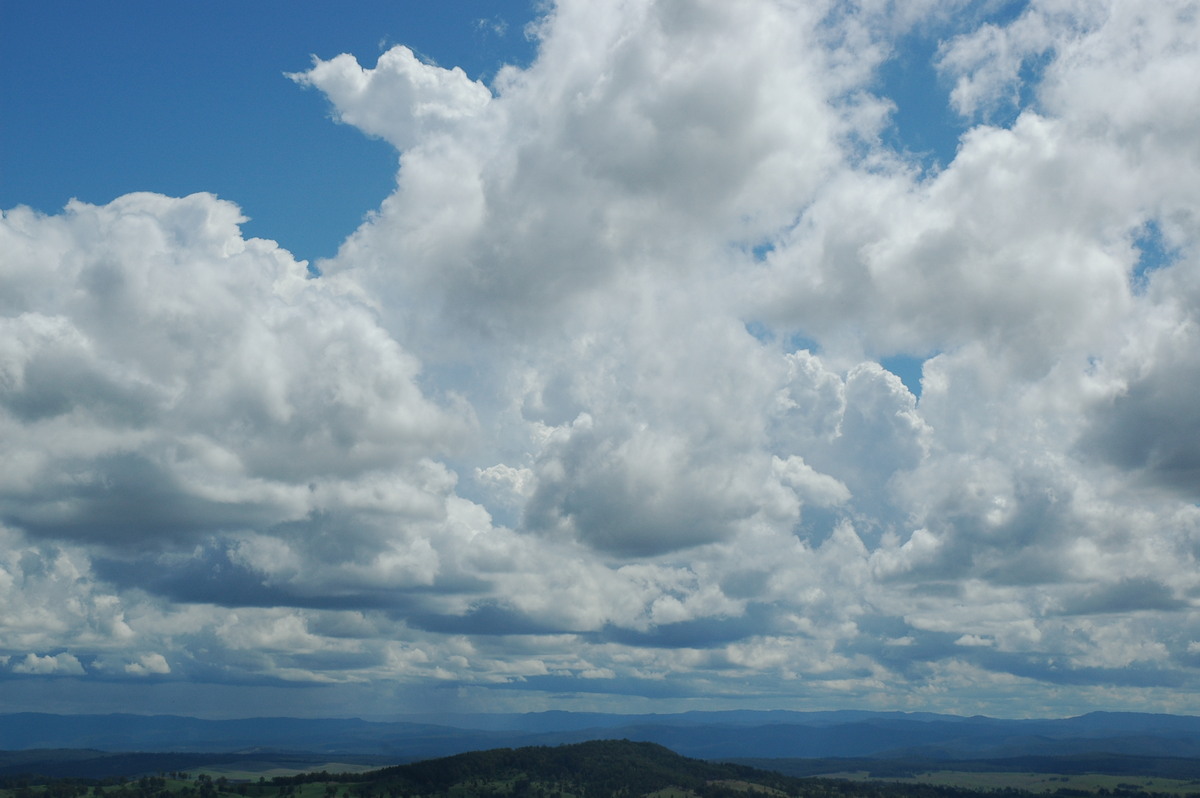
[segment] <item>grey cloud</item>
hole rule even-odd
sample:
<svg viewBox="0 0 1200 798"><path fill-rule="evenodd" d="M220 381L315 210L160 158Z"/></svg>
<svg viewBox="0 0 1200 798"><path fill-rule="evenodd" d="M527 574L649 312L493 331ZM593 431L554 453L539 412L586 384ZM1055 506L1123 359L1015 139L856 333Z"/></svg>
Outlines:
<svg viewBox="0 0 1200 798"><path fill-rule="evenodd" d="M731 697L740 697L735 690L724 690L712 682L699 682L690 678L634 677L612 678L580 678L576 676L545 675L527 677L520 681L501 686L497 689L547 692L553 694L590 693L612 696L630 696L654 699L685 699L701 694L714 698Z"/></svg>
<svg viewBox="0 0 1200 798"><path fill-rule="evenodd" d="M1195 354L1196 336L1189 324L1179 328L1184 340L1165 340L1156 351L1150 353L1152 367L1140 366L1143 373L1132 378L1127 387L1106 401L1096 403L1078 445L1083 452L1096 455L1152 484L1161 485L1197 497L1200 484L1200 411L1195 400L1200 378L1200 361Z"/></svg>
<svg viewBox="0 0 1200 798"><path fill-rule="evenodd" d="M736 617L710 617L675 623L661 624L646 630L640 630L610 626L595 633L594 638L601 642L613 642L629 646L671 648L717 648L729 643L760 635L773 633L778 630L777 609L763 604L749 603L744 614Z"/></svg>
<svg viewBox="0 0 1200 798"><path fill-rule="evenodd" d="M315 673L322 672L331 673L363 671L386 665L386 656L378 650L335 650L310 653L300 653L287 657L286 665Z"/></svg>
<svg viewBox="0 0 1200 798"><path fill-rule="evenodd" d="M1064 652L1002 650L994 640L984 637L978 645L964 645L960 634L917 629L895 622L890 624L884 639L861 636L843 646L844 651L867 654L876 661L911 679L918 679L937 663L964 662L988 671L1013 675L1058 685L1110 685L1134 687L1181 687L1189 682L1188 677L1162 664L1132 663L1124 667L1105 667L1088 664L1077 655Z"/></svg>
<svg viewBox="0 0 1200 798"><path fill-rule="evenodd" d="M60 461L37 475L40 489L18 496L10 496L4 517L6 523L36 535L118 546L131 544L152 548L177 545L195 537L272 519L273 509L254 502L240 503L212 501L194 494L160 463L137 452L107 454L88 461Z"/></svg>
<svg viewBox="0 0 1200 798"><path fill-rule="evenodd" d="M166 557L134 561L125 561L102 557L93 558L93 566L98 577L125 588L138 588L179 603L205 603L228 607L304 606L302 599L284 590L264 584L263 576L231 560L225 549L210 546L184 557ZM333 599L323 596L319 603L326 606ZM361 604L361 596L348 603Z"/></svg>
<svg viewBox="0 0 1200 798"><path fill-rule="evenodd" d="M719 540L729 536L731 524L752 514L756 508L749 502L729 505L725 497L713 492L703 472L687 474L687 462L671 462L666 469L633 460L644 445L662 454L660 447L679 448L666 440L655 446L651 441L624 441L614 446L586 440L575 437L559 458L564 479L554 482L544 478L527 506L525 523L533 529L552 529L565 524L596 549L627 557L646 557ZM719 472L710 475L720 480Z"/></svg>
<svg viewBox="0 0 1200 798"><path fill-rule="evenodd" d="M905 623L899 618L884 618L864 619L862 624L864 633L839 644L838 650L847 654L861 654L897 673L903 674L910 678L919 678L930 663L963 656L963 649L955 644L956 634L918 629ZM881 626L887 631L884 635L876 636Z"/></svg>
<svg viewBox="0 0 1200 798"><path fill-rule="evenodd" d="M1067 600L1061 611L1065 615L1125 614L1142 611L1176 611L1188 608L1191 604L1177 597L1169 587L1151 578L1128 578L1116 583L1095 588Z"/></svg>
<svg viewBox="0 0 1200 798"><path fill-rule="evenodd" d="M936 536L938 544L935 552L906 578L943 580L975 575L999 585L1029 585L1053 584L1070 579L1071 561L1060 554L1088 530L1088 521L1080 517L1070 481L1062 475L1035 465L1017 462L1000 462L984 457L933 459L916 472L902 476L901 495L921 508L914 520Z"/></svg>
<svg viewBox="0 0 1200 798"><path fill-rule="evenodd" d="M175 603L213 604L222 607L287 607L299 609L381 611L392 617L409 620L423 629L422 618L433 618L428 605L439 595L484 595L493 588L488 581L466 574L450 574L433 584L395 582L385 586L339 577L337 568L353 561L352 544L329 547L326 552L307 552L302 570L308 579L282 579L254 568L238 555L238 541L218 537L187 552L168 551L132 559L129 551L120 559L110 556L94 556L91 562L97 577L123 589L140 589ZM378 555L378 545L369 546L366 566Z"/></svg>
<svg viewBox="0 0 1200 798"><path fill-rule="evenodd" d="M513 608L503 606L495 601L486 601L475 604L463 615L437 615L419 612L405 616L406 622L415 628L426 631L447 634L494 635L538 635L559 634L573 631L548 625Z"/></svg>
<svg viewBox="0 0 1200 798"><path fill-rule="evenodd" d="M977 655L981 664L991 670L1031 679L1050 684L1067 686L1100 685L1131 688L1138 687L1160 687L1176 689L1184 689L1196 682L1189 674L1168 668L1149 666L1133 666L1106 668L1075 665L1066 658L998 652L985 652Z"/></svg>
<svg viewBox="0 0 1200 798"><path fill-rule="evenodd" d="M12 387L0 395L0 403L22 422L34 423L77 411L95 416L99 421L130 428L144 427L154 416L154 406L160 397L149 385L125 384L112 380L105 372L105 364L94 362L94 356L88 352L88 340L62 319L27 313L17 319L0 319L0 328L3 332L9 352L4 365L5 377Z"/></svg>

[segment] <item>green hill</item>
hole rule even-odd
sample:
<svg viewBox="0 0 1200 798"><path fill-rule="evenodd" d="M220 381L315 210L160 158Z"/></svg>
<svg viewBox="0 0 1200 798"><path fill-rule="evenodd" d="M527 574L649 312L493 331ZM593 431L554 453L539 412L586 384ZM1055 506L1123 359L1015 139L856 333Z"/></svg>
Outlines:
<svg viewBox="0 0 1200 798"><path fill-rule="evenodd" d="M404 785L417 793L449 791L454 785L512 782L517 795L533 793L535 783L545 792L569 793L575 795L645 795L668 788L699 791L712 781L748 779L770 786L780 786L789 779L745 766L712 763L683 757L658 744L608 740L553 747L532 747L474 752L377 771L377 778L386 784Z"/></svg>

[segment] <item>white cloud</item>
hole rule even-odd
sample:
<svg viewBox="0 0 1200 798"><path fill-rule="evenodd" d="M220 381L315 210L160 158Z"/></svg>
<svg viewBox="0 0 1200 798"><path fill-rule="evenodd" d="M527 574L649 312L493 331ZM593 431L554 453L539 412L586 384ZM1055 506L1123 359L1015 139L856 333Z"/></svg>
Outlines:
<svg viewBox="0 0 1200 798"><path fill-rule="evenodd" d="M375 69L363 69L352 55L342 54L328 61L314 60L314 66L308 72L289 74L291 78L301 85L318 87L334 104L339 120L357 127L370 135L383 138L401 151L453 130L486 108L491 98L490 92L482 83L470 81L460 68L445 69L421 62L406 46L396 46L381 54Z"/></svg>
<svg viewBox="0 0 1200 798"><path fill-rule="evenodd" d="M955 642L956 645L974 647L988 647L994 645L994 641L988 638L977 635L967 634L959 638Z"/></svg>
<svg viewBox="0 0 1200 798"><path fill-rule="evenodd" d="M24 659L12 665L13 673L36 675L83 675L86 671L77 658L69 653L64 652L54 655L46 655L42 656L32 653L27 654Z"/></svg>
<svg viewBox="0 0 1200 798"><path fill-rule="evenodd" d="M139 657L137 661L129 663L124 667L127 673L140 676L153 674L157 675L168 674L171 670L169 664L163 655L159 653L149 653Z"/></svg>

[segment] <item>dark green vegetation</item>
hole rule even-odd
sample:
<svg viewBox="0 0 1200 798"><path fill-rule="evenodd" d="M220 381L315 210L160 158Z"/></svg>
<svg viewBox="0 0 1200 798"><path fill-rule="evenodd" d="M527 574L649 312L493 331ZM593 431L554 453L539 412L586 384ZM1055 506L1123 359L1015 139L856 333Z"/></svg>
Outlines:
<svg viewBox="0 0 1200 798"><path fill-rule="evenodd" d="M1082 754L1063 756L1024 756L976 760L938 760L915 757L871 758L739 758L731 760L754 767L773 770L789 775L800 777L848 773L867 773L870 777L886 779L912 778L920 774L942 771L966 773L1033 773L1063 775L1101 774L1119 776L1157 777L1185 781L1196 781L1200 790L1200 759L1158 756L1136 756L1116 754Z"/></svg>
<svg viewBox="0 0 1200 798"><path fill-rule="evenodd" d="M157 753L133 752L108 752L90 749L34 749L19 751L0 751L0 785L13 778L34 776L53 779L81 779L85 780L126 779L149 774L182 771L203 772L218 776L223 775L232 780L256 780L261 776L291 775L303 771L359 772L394 763L394 759L372 756L340 755L335 763L326 755L303 753L212 753L179 752Z"/></svg>
<svg viewBox="0 0 1200 798"><path fill-rule="evenodd" d="M970 788L930 772L931 784L909 774L905 780L868 780L868 772L848 773L849 760L841 761L846 778L804 778L738 764L689 759L653 743L604 740L555 747L545 746L479 751L358 773L310 772L243 780L206 773L163 772L135 779L59 779L31 776L0 776L0 798L639 798L875 798L1019 798L1036 794L990 778L993 774L982 771L962 771L977 779ZM1117 796L1124 798L1200 798L1200 780L1167 783L1142 777L1110 775L1083 788L1069 776L1044 776L1038 792L1062 798Z"/></svg>

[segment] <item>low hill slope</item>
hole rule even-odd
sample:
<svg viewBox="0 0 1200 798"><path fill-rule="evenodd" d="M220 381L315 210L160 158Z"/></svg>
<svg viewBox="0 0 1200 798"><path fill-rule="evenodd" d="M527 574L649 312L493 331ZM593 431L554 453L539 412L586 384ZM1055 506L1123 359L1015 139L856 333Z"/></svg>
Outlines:
<svg viewBox="0 0 1200 798"><path fill-rule="evenodd" d="M276 779L275 784L286 788L334 780L354 783L350 791L357 796L480 798L593 798L655 796L659 798L734 798L738 796L760 796L812 798L953 798L973 794L957 788L919 784L856 783L834 779L799 779L739 764L690 759L657 744L624 740L600 740L553 747L542 746L472 752L343 777L326 774L305 774L288 779Z"/></svg>
<svg viewBox="0 0 1200 798"><path fill-rule="evenodd" d="M542 746L478 751L387 768L353 777L358 783L366 782L391 794L440 794L462 785L507 784L518 794L524 792L520 785L555 785L559 791L575 795L644 795L670 787L696 791L713 782L736 780L756 784L769 789L778 789L794 781L790 777L741 765L716 763L683 757L658 744L623 740L602 740L552 747ZM295 778L299 781L313 777L308 775Z"/></svg>

